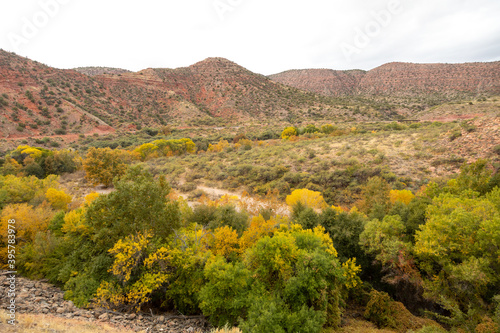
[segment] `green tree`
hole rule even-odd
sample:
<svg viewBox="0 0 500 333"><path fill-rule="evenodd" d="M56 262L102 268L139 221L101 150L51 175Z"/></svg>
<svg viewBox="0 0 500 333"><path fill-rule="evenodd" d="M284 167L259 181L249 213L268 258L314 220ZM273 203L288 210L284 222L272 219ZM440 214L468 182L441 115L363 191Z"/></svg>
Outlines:
<svg viewBox="0 0 500 333"><path fill-rule="evenodd" d="M376 176L369 179L365 186L362 187L361 198L356 204L358 208L372 219L376 218L382 220L390 208L390 186L384 178Z"/></svg>
<svg viewBox="0 0 500 333"><path fill-rule="evenodd" d="M200 290L200 307L204 314L209 317L212 324L216 326L221 327L227 324L232 326L237 324L237 319L246 317L249 305L249 298L251 286L251 272L244 266L242 262L228 263L220 256L211 258L205 267L204 274L208 281L206 285Z"/></svg>
<svg viewBox="0 0 500 333"><path fill-rule="evenodd" d="M115 191L107 195L102 195L95 199L87 208L85 216L85 232L80 235L75 234L67 238L73 250L61 265L60 277L68 292L68 297L80 304L85 304L95 293L101 281L110 281L111 277L109 271L114 259L108 251L120 240L132 235L151 233L151 243L164 242L174 229L180 227L180 212L176 202L171 202L167 197L170 189L163 176L156 180L146 171L139 167L130 168L124 177L115 183ZM82 285L88 282L88 286Z"/></svg>
<svg viewBox="0 0 500 333"><path fill-rule="evenodd" d="M494 201L498 198L500 194L497 187L487 198L479 197L477 192L464 192L459 195L444 193L435 198L427 210L427 223L421 226L415 237L416 241L414 251L420 261L420 267L426 274L426 295L431 299L447 307L457 308L466 313L470 307L477 309L484 309L492 290L500 291L500 213Z"/></svg>
<svg viewBox="0 0 500 333"><path fill-rule="evenodd" d="M475 162L468 164L463 164L460 169L460 174L456 180L451 180L448 184L450 189L454 194L458 194L463 191L471 190L476 191L483 195L487 192L492 189L490 182L494 170L487 160L483 159L480 159Z"/></svg>
<svg viewBox="0 0 500 333"><path fill-rule="evenodd" d="M176 202L172 202L166 197L171 189L162 175L158 181L154 180L151 174L140 167L132 167L122 179L115 183L116 190L107 195L100 196L88 207L86 218L90 227L96 231L93 240L96 244L110 245L121 239L136 232L144 233L150 230L154 231L155 235L164 239L180 226L180 213Z"/></svg>

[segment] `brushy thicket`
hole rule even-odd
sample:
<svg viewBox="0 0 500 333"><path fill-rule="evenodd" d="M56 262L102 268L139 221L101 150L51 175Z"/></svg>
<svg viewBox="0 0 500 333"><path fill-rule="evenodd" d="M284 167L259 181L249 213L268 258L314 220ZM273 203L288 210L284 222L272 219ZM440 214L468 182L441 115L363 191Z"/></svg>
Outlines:
<svg viewBox="0 0 500 333"><path fill-rule="evenodd" d="M3 166L4 176L0 176L1 233L0 243L2 264L7 263L7 226L10 219L16 220L18 270L32 278L44 278L65 288L67 298L82 306L92 301L111 309L131 311L176 310L184 314L204 314L215 327L236 325L244 332L319 332L324 327L339 327L346 302L356 302L365 308L364 316L378 326L422 332L441 332L441 327L428 320L415 319L405 306L414 312L425 311L442 324L472 332L496 332L500 325L500 177L485 159L462 167L458 177L440 185L431 182L416 193L394 186L378 174L368 176L350 210L329 205L320 192L309 189L291 190L286 200L291 212L290 217L276 215L272 206L258 214L246 212L228 197L215 202L206 200L192 210L183 199L173 197L165 176L155 177L140 166L124 168L133 161L169 155L179 147L179 154L193 152L196 147L187 141L173 141L167 144L165 140L141 146L125 154L106 149L91 149L83 163L70 151L52 152L24 146L9 154ZM89 194L81 206L69 205L71 197L59 189L57 176L44 177L53 164L50 159L61 161L60 172L72 170L99 158L111 162L102 166L105 176L118 164L123 174L113 180L115 191L105 195ZM28 173L26 167L37 163L44 173ZM276 178L287 172L276 167ZM217 153L217 145L207 147Z"/></svg>

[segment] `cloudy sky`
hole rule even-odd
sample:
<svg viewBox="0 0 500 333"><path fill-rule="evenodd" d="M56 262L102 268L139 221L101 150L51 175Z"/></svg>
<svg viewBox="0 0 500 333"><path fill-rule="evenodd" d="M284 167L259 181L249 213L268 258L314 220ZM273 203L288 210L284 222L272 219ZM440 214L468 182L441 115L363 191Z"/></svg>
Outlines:
<svg viewBox="0 0 500 333"><path fill-rule="evenodd" d="M313 68L348 69L371 69L391 61L428 63L441 62L451 63L500 60L500 0L308 0L38 0L0 0L0 48L58 68L70 68L84 66L103 66L124 68L135 71L150 67L184 67L209 57L225 57L255 72L267 75L290 69Z"/></svg>

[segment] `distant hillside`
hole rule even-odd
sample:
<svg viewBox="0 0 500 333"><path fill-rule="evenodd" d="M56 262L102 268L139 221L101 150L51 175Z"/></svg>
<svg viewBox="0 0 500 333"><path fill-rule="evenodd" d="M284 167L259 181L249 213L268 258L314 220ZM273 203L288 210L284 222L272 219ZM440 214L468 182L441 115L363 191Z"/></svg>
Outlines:
<svg viewBox="0 0 500 333"><path fill-rule="evenodd" d="M391 120L409 117L431 106L448 102L443 96L460 94L477 95L485 93L500 94L500 62L450 65L444 64L425 65L397 63L387 64L367 72L358 70L340 71L321 69L289 71L269 77L254 73L224 58L209 58L187 67L173 69L159 68L132 72L114 68L98 67L86 67L73 70L60 70L0 49L0 135L5 138L41 137L55 135L77 136L81 134L106 133L118 130L133 130L143 127L157 127L165 125L184 126L222 126L232 124L260 124L277 123L296 124L321 121L329 122L373 120Z"/></svg>
<svg viewBox="0 0 500 333"><path fill-rule="evenodd" d="M361 70L356 70L340 71L329 69L305 69L301 70L291 70L269 76L271 80L295 87L301 89L328 96L342 96L355 94L362 78L366 75L366 72Z"/></svg>
<svg viewBox="0 0 500 333"><path fill-rule="evenodd" d="M368 119L369 115L360 113L339 104L336 100L290 87L273 81L262 75L253 73L230 61L220 58L210 58L185 68L169 69L147 69L136 73L128 72L90 76L74 70L62 70L53 68L0 49L0 132L3 137L17 137L61 135L76 135L84 133L107 132L119 129L130 130L145 126L156 127L169 124L184 126L192 126L229 124L309 121L313 119Z"/></svg>
<svg viewBox="0 0 500 333"><path fill-rule="evenodd" d="M107 74L113 74L117 75L131 72L131 71L123 69L118 68L102 67L80 67L72 69L78 72L89 76L93 76Z"/></svg>
<svg viewBox="0 0 500 333"><path fill-rule="evenodd" d="M306 90L330 96L360 95L371 96L420 96L424 94L481 94L485 93L500 94L500 61L487 63L437 64L389 63L366 72L362 71L341 71L310 69L289 71L269 76L274 81Z"/></svg>

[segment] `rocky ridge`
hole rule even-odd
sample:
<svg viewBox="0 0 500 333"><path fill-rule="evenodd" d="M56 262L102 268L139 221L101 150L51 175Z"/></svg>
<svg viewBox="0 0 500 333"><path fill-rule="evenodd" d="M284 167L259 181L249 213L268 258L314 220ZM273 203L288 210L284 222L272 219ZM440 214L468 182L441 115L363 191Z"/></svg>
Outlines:
<svg viewBox="0 0 500 333"><path fill-rule="evenodd" d="M204 332L209 332L209 325L203 316L198 316L188 317L180 315L162 314L155 315L143 313L122 313L111 311L101 308L97 308L82 309L75 306L72 301L68 301L64 300L64 292L58 288L52 285L42 281L33 281L22 277L16 276L15 284L16 296L16 313L38 313L70 319L75 319L92 322L96 321L105 322L120 327L124 327L137 332L161 332L165 333ZM0 271L0 309L6 309L9 304L10 300L7 295L11 282L7 280L7 275L5 271Z"/></svg>

